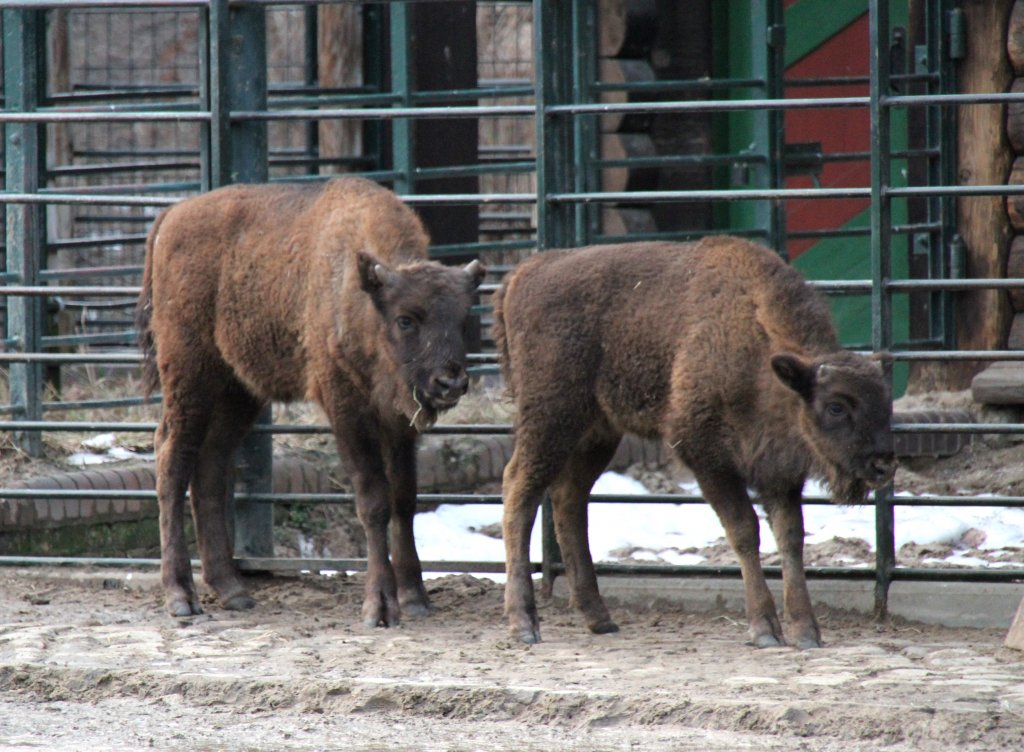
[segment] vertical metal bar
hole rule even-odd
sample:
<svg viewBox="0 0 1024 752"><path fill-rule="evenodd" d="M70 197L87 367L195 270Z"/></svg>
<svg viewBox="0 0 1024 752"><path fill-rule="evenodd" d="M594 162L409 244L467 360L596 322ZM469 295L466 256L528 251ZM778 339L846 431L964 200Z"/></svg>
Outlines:
<svg viewBox="0 0 1024 752"><path fill-rule="evenodd" d="M411 91L413 83L413 72L411 68L410 31L410 18L411 10L405 2L391 3L389 8L390 20L391 87L393 93L400 96L396 106L405 108L411 106ZM405 116L392 121L392 164L397 176L394 180L393 189L398 195L409 195L413 190L412 180L413 158L412 121Z"/></svg>
<svg viewBox="0 0 1024 752"><path fill-rule="evenodd" d="M385 78L384 65L384 37L383 6L376 4L364 4L362 8L362 29L363 45L362 68L364 85L376 93L383 91ZM374 168L381 169L384 165L383 137L382 132L385 125L381 120L363 121L362 133L363 155L372 157Z"/></svg>
<svg viewBox="0 0 1024 752"><path fill-rule="evenodd" d="M207 15L208 24L207 35L209 46L205 60L207 69L207 104L211 118L208 130L208 162L203 183L207 190L230 184L230 122L229 107L230 89L227 76L228 68L228 48L230 44L230 13L227 0L211 0Z"/></svg>
<svg viewBox="0 0 1024 752"><path fill-rule="evenodd" d="M767 59L766 82L766 96L771 99L784 99L785 51L786 32L781 0L770 0L766 3L768 11L766 35ZM782 189L785 185L784 145L785 115L784 110L774 109L767 112L767 151L769 156L768 181L771 189ZM768 235L770 243L784 258L788 258L786 243L785 203L780 199L773 199L768 209Z"/></svg>
<svg viewBox="0 0 1024 752"><path fill-rule="evenodd" d="M43 10L3 10L4 97L6 110L18 112L36 111L44 93L45 18ZM39 272L45 262L45 208L38 204L7 204L5 208L6 230L6 271L16 276L21 285L39 285ZM45 164L45 132L42 124L8 123L5 127L5 189L14 193L36 193L41 186ZM20 352L39 352L41 343L45 298L25 296L8 299L8 336ZM9 375L10 399L18 417L27 420L40 420L42 416L43 371L40 363L11 363ZM42 438L39 432L15 431L14 438L18 446L30 456L41 456Z"/></svg>
<svg viewBox="0 0 1024 752"><path fill-rule="evenodd" d="M209 20L209 96L211 112L209 155L210 188L216 188L226 184L264 182L268 177L268 148L266 123L258 121L231 123L230 110L265 110L267 105L266 11L260 6L229 7L228 0L211 0ZM271 506L237 501L234 508L235 552L237 556L267 557L273 555L273 511ZM240 481L247 493L266 493L272 491L272 436L268 433L251 433L242 444L239 457ZM268 425L272 422L269 406L259 415L258 424Z"/></svg>
<svg viewBox="0 0 1024 752"><path fill-rule="evenodd" d="M750 2L751 77L761 80L764 98L782 98L782 82L785 33L779 1ZM751 114L754 139L752 151L763 157L752 168L754 186L761 189L773 189L782 187L783 173L782 152L784 115L780 110L764 109ZM782 202L775 199L757 203L753 211L755 225L765 233L768 244L785 257L785 235L781 226Z"/></svg>
<svg viewBox="0 0 1024 752"><path fill-rule="evenodd" d="M580 104L594 103L593 84L597 78L596 27L596 4L588 0L574 0L572 31L572 102ZM595 164L598 158L598 140L597 117L584 115L572 117L572 150L574 165L573 187L576 192L586 192L597 188ZM574 205L574 232L573 245L589 244L599 230L596 218L600 216L600 206L580 203Z"/></svg>
<svg viewBox="0 0 1024 752"><path fill-rule="evenodd" d="M547 107L570 102L573 79L573 9L577 1L555 3L533 0L536 127L537 244L538 250L572 246L577 238L576 213L570 205L553 203L547 199L550 194L571 191L576 184L570 170L576 166L573 157L573 123L568 117L548 114ZM555 575L552 565L561 561L561 554L555 537L550 498L546 496L541 508L542 542L542 592L548 594L552 591Z"/></svg>
<svg viewBox="0 0 1024 752"><path fill-rule="evenodd" d="M890 349L892 342L891 300L886 285L891 276L891 206L887 191L891 177L891 136L890 111L884 100L890 88L890 60L888 44L890 22L888 0L869 0L870 54L871 186L872 346L877 351ZM888 593L895 565L894 508L891 502L892 485L876 491L876 565L875 616L879 619L886 618Z"/></svg>
<svg viewBox="0 0 1024 752"><path fill-rule="evenodd" d="M932 36L928 44L937 51L937 66L939 74L937 93L956 93L956 64L946 32L946 24L952 20L952 14L956 12L955 0L944 0L937 11L925 2L925 12L936 18L927 19ZM938 198L937 218L941 223L941 241L935 251L936 276L957 277L961 272L955 250L961 246L957 223L957 199L951 195ZM958 138L957 125L957 107L932 107L938 132L939 164L934 185L956 185L958 180L957 149ZM940 292L936 305L941 311L939 336L947 349L955 349L954 296L950 291Z"/></svg>
<svg viewBox="0 0 1024 752"><path fill-rule="evenodd" d="M319 79L318 61L318 6L307 6L304 10L304 84L310 87L317 86ZM319 123L315 120L310 120L305 123L306 157L314 161L319 155ZM319 165L311 162L306 171L311 176L319 173Z"/></svg>
<svg viewBox="0 0 1024 752"><path fill-rule="evenodd" d="M573 209L565 204L555 204L547 199L550 194L570 191L574 183L569 171L573 165L571 157L572 133L571 122L567 117L549 114L548 107L569 102L572 71L571 28L572 4L546 2L533 0L535 77L537 174L537 204L538 250L572 246L574 222Z"/></svg>

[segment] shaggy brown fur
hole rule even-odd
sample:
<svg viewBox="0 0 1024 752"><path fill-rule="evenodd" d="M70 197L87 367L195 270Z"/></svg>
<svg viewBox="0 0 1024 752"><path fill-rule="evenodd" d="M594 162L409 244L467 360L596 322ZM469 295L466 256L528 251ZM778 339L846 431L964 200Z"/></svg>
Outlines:
<svg viewBox="0 0 1024 752"><path fill-rule="evenodd" d="M513 634L529 643L540 639L529 565L529 535L541 496L550 486L556 529L574 599L594 633L616 630L598 591L588 544L586 504L590 488L609 462L624 432L663 439L693 471L705 496L718 515L741 564L752 640L760 646L781 644L783 632L760 565L758 523L747 488L753 489L768 513L783 561L785 615L790 639L800 646L820 645L820 633L811 608L803 568L802 485L809 474L825 476L838 502L862 502L869 487L889 481L894 470L890 398L881 363L840 349L826 306L796 271L769 250L741 239L721 236L696 243L639 243L538 254L515 269L497 296L495 338L501 352L505 377L517 403L516 448L504 476L504 533L507 555L506 605Z"/></svg>
<svg viewBox="0 0 1024 752"><path fill-rule="evenodd" d="M148 390L161 385L165 404L156 437L163 582L168 610L177 615L200 613L184 533L184 494L189 486L204 577L226 608L247 608L253 604L234 568L226 514L231 495L235 450L265 404L272 400L312 400L323 406L353 480L358 513L366 530L369 557L364 619L370 625L399 623L400 607L411 613L426 613L428 604L411 528L416 499L415 440L418 432L432 424L439 411L453 406L467 389L464 330L474 293L485 271L476 261L461 270L426 261L428 238L417 216L389 191L363 179L346 178L318 186L238 185L180 202L158 217L150 233L137 321ZM391 522L393 553L389 560L387 529Z"/></svg>

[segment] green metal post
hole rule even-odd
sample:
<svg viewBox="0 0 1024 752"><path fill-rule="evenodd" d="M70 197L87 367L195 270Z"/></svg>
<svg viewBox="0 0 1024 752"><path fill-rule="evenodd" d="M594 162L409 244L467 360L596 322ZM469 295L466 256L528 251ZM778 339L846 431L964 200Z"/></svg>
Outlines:
<svg viewBox="0 0 1024 752"><path fill-rule="evenodd" d="M45 29L43 11L18 9L3 11L4 94L6 109L17 112L30 112L38 109L44 93ZM7 204L5 209L6 229L6 272L16 275L20 285L39 285L39 273L45 262L45 212L40 204ZM4 129L5 145L6 191L16 193L36 193L40 187L45 168L45 132L42 124L8 123ZM8 336L21 352L38 352L41 346L45 298L32 296L8 298ZM10 399L18 417L25 420L40 420L42 416L43 369L40 363L11 363L9 375ZM17 445L30 456L40 456L42 452L41 434L37 431L16 431L14 437Z"/></svg>
<svg viewBox="0 0 1024 752"><path fill-rule="evenodd" d="M891 113L884 100L890 89L890 61L888 43L890 22L888 0L870 0L869 9L870 35L870 87L871 155L871 188L872 344L875 351L888 350L892 344L892 310L891 299L886 286L891 277L891 205L887 191L891 178ZM887 598L895 563L894 524L894 508L891 502L892 486L876 491L876 566L875 617L883 620L887 615Z"/></svg>
<svg viewBox="0 0 1024 752"><path fill-rule="evenodd" d="M584 155L576 149L574 116L548 114L547 107L573 102L574 83L578 82L573 43L579 39L580 30L574 22L576 1L555 3L533 0L536 120L537 246L539 251L580 244L585 232L581 215L571 204L550 202L548 196L555 193L567 193L579 188L576 175L584 176L586 167L578 162ZM555 576L552 566L562 561L555 534L550 499L546 496L541 509L542 541L542 593L550 594Z"/></svg>
<svg viewBox="0 0 1024 752"><path fill-rule="evenodd" d="M575 213L570 205L550 202L547 198L549 194L569 192L575 184L571 170L575 166L572 157L572 126L570 117L548 114L547 107L570 103L573 72L572 27L572 3L533 1L534 35L537 171L537 250L572 246L575 239Z"/></svg>
<svg viewBox="0 0 1024 752"><path fill-rule="evenodd" d="M576 104L589 104L594 102L593 84L597 81L597 19L596 4L589 0L573 0L572 46L572 102ZM572 120L572 149L574 165L573 187L577 193L598 190L597 172L594 166L599 157L599 151L597 119L593 116L574 116ZM599 231L600 208L580 203L574 205L574 245L590 244Z"/></svg>
<svg viewBox="0 0 1024 752"><path fill-rule="evenodd" d="M786 30L783 21L784 17L781 0L772 0L767 5L770 13L766 30L766 39L768 64L766 93L770 99L784 99L785 53ZM785 188L785 164L784 160L785 140L785 112L775 108L767 113L768 124L767 148L769 156L769 186L774 189ZM770 243L783 257L787 259L785 205L781 199L773 199L769 207L768 234Z"/></svg>
<svg viewBox="0 0 1024 752"><path fill-rule="evenodd" d="M363 6L362 12L363 30L363 46L362 65L364 85L374 93L381 93L385 87L385 75L384 64L387 46L384 41L384 6L372 3ZM363 144L363 154L372 158L374 169L382 169L385 163L383 146L384 140L383 134L384 124L381 120L364 121L362 128Z"/></svg>
<svg viewBox="0 0 1024 752"><path fill-rule="evenodd" d="M752 76L764 82L764 97L774 99L783 99L785 29L780 0L768 0L768 2L751 2L750 37L752 41ZM784 164L783 160L784 132L784 114L782 110L766 109L753 113L753 128L756 140L753 149L765 158L753 168L754 187L764 189L784 188ZM784 207L782 200L759 202L754 211L756 224L765 232L768 244L786 257Z"/></svg>
<svg viewBox="0 0 1024 752"><path fill-rule="evenodd" d="M317 86L319 81L318 58L318 8L314 6L307 6L304 10L304 85L312 87ZM312 120L305 124L306 157L315 161L319 155L319 126L318 121ZM311 161L306 170L307 174L314 175L319 174L319 165Z"/></svg>
<svg viewBox="0 0 1024 752"><path fill-rule="evenodd" d="M401 96L395 107L405 108L411 106L411 91L413 83L413 73L411 69L410 32L410 18L411 10L406 2L398 2L389 5L390 22L391 84L393 93ZM393 190L400 195L409 195L413 189L412 180L413 158L412 123L409 118L402 117L392 121L392 166L397 175L393 183Z"/></svg>
<svg viewBox="0 0 1024 752"><path fill-rule="evenodd" d="M230 122L231 110L265 110L267 105L266 25L265 10L258 6L229 7L227 0L213 0L209 13L209 100L211 112L208 174L211 189L229 184L265 182L268 177L268 145L266 123L258 121ZM237 501L234 512L236 556L268 557L273 555L273 511L271 505ZM272 489L272 436L268 433L251 433L242 444L239 460L242 485L247 493L269 493ZM272 421L269 407L259 416L258 425L269 425Z"/></svg>
<svg viewBox="0 0 1024 752"><path fill-rule="evenodd" d="M943 0L935 10L932 4L924 4L929 30L928 48L936 51L934 64L938 72L937 93L956 93L956 65L966 50L954 48L950 41L954 37L953 30L946 25L959 27L959 31L963 32L963 13L955 7L955 0ZM929 135L929 147L933 139L938 146L939 157L932 185L954 185L958 183L957 107L931 107L928 114L933 120L934 135ZM953 195L937 198L936 214L928 218L942 223L940 242L934 252L933 268L935 277L956 277L964 273L959 264L958 251L962 242L958 233L956 199ZM953 294L947 291L939 294L934 306L939 312L937 324L944 346L949 349L956 349Z"/></svg>

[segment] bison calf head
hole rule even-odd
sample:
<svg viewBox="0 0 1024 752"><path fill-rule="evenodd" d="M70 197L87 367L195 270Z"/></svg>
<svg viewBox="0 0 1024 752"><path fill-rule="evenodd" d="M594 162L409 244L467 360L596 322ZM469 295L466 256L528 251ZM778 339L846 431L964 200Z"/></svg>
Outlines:
<svg viewBox="0 0 1024 752"><path fill-rule="evenodd" d="M835 501L842 503L863 503L869 489L880 487L892 479L896 468L891 427L892 408L890 391L883 372L883 362L877 358L866 358L846 351L823 356L811 361L786 353L774 355L770 364L777 378L801 397L800 428L815 457L816 464L830 486Z"/></svg>
<svg viewBox="0 0 1024 752"><path fill-rule="evenodd" d="M414 402L409 415L412 424L419 430L431 426L439 412L453 407L469 388L466 364L466 333L473 296L484 276L486 269L476 260L461 268L444 266L435 262L415 262L389 267L366 253L358 253L358 264L362 289L369 294L382 319L386 335L386 345Z"/></svg>

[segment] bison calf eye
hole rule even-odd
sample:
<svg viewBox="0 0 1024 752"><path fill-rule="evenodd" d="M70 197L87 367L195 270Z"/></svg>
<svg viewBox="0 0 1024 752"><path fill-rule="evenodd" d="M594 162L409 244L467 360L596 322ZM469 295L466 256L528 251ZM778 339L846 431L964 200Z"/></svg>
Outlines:
<svg viewBox="0 0 1024 752"><path fill-rule="evenodd" d="M829 402L826 406L826 411L829 416L838 418L846 414L846 406L839 402Z"/></svg>
<svg viewBox="0 0 1024 752"><path fill-rule="evenodd" d="M407 316L399 316L396 320L396 324L400 330L405 331L409 331L414 327L415 323L411 317Z"/></svg>

